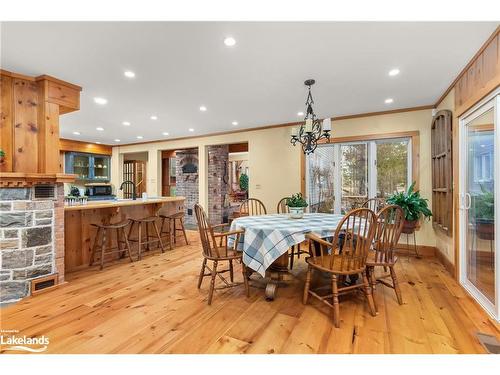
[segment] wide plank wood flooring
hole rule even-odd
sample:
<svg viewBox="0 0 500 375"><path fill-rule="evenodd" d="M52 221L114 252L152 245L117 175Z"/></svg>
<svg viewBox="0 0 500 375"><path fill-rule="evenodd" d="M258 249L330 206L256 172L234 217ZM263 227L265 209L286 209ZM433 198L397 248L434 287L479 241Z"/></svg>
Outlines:
<svg viewBox="0 0 500 375"><path fill-rule="evenodd" d="M492 321L455 282L438 261L432 258L419 259L402 257L397 268L405 303L398 306L393 290L379 285L374 293L379 312L377 317L370 316L363 296L359 294L346 295L341 305L341 327L337 329L333 327L329 310L313 299L305 307L301 301L305 268L303 259L297 262L292 273L297 277L288 287L279 289L275 302L265 302L263 289L251 288L251 297L246 299L242 286L215 292L212 307L206 304L209 280L205 279L200 291L195 287L202 258L197 233L190 232L191 245L178 248L161 255L155 253L138 262L131 263L125 262L109 266L103 272L95 268L67 275L68 283L57 289L25 300L0 310L1 329L17 329L20 335L50 337L48 353L485 353L475 335L478 331L500 337L500 326ZM238 269L236 280L242 280Z"/></svg>

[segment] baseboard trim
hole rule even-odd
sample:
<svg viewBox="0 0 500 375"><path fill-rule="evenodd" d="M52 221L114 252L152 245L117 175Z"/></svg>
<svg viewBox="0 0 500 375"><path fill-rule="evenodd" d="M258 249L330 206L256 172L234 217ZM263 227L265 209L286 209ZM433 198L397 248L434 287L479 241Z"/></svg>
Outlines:
<svg viewBox="0 0 500 375"><path fill-rule="evenodd" d="M455 265L437 248L436 247L435 255L438 260L450 274L454 279L456 276L455 271L456 273Z"/></svg>
<svg viewBox="0 0 500 375"><path fill-rule="evenodd" d="M417 250L420 256L425 257L434 257L437 249L433 246L421 245L417 245ZM414 246L410 244L409 247L405 244L398 243L397 247L396 252L402 256L410 254L411 255L415 255Z"/></svg>

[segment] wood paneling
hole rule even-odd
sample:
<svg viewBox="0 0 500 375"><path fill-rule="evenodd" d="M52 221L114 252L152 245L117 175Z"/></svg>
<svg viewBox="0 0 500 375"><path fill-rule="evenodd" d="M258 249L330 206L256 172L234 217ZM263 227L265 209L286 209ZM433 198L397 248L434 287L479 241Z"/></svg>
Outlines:
<svg viewBox="0 0 500 375"><path fill-rule="evenodd" d="M12 78L8 76L0 75L0 94L1 98L0 103L0 149L5 152L5 157L4 162L0 166L0 172L11 172L13 169L13 125L12 127L13 119L13 97Z"/></svg>
<svg viewBox="0 0 500 375"><path fill-rule="evenodd" d="M14 79L13 86L14 114L14 157L13 170L17 172L38 172L38 133L39 129L37 124L38 120L37 114L38 98L38 88L35 82L19 79Z"/></svg>
<svg viewBox="0 0 500 375"><path fill-rule="evenodd" d="M60 151L69 152L77 152L90 153L104 155L112 155L112 147L107 145L84 142L60 138L59 141L59 147Z"/></svg>
<svg viewBox="0 0 500 375"><path fill-rule="evenodd" d="M135 202L124 202L108 204L104 203L90 203L86 206L73 206L65 208L65 272L68 273L83 268L89 267L91 249L96 233L96 228L89 224L104 224L121 222L131 218L138 219L154 215L160 214L171 215L184 210L184 199L179 197L178 199L164 200L162 202L156 201L151 201L147 204L139 200ZM116 246L116 238L112 234L108 240L108 246ZM137 248L132 243L133 256L136 257ZM133 232L133 238L137 238L137 233ZM120 254L116 254L117 260Z"/></svg>
<svg viewBox="0 0 500 375"><path fill-rule="evenodd" d="M231 144L228 145L228 151L229 153L244 152L248 152L248 143L246 142L243 143Z"/></svg>
<svg viewBox="0 0 500 375"><path fill-rule="evenodd" d="M461 115L481 99L493 90L500 85L500 59L499 36L499 29L497 29L496 34L492 37L484 48L469 64L457 81L455 87L455 108L457 117Z"/></svg>
<svg viewBox="0 0 500 375"><path fill-rule="evenodd" d="M70 87L66 84L61 84L61 83L48 80L48 85L47 100L52 103L58 104L61 108L61 113L66 113L74 111L79 109L80 105L80 90Z"/></svg>
<svg viewBox="0 0 500 375"><path fill-rule="evenodd" d="M441 110L434 116L431 127L432 181L432 192L433 196L432 203L432 210L433 214L432 219L434 228L444 231L448 236L452 236L453 232L453 176L452 137L453 133L452 122L452 112L448 110Z"/></svg>

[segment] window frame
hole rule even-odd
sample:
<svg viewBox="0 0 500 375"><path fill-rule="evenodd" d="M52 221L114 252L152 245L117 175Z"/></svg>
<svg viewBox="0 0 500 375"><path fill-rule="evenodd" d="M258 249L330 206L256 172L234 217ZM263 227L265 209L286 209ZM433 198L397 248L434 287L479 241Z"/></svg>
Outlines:
<svg viewBox="0 0 500 375"><path fill-rule="evenodd" d="M407 132L400 132L366 135L362 136L334 137L330 138L329 145L333 144L334 156L334 175L338 176L341 157L340 152L341 147L337 146L341 144L354 144L367 143L368 165L368 179L367 183L368 191L368 198L372 198L376 196L377 192L377 185L376 146L377 141L403 139L408 140L408 167L407 174L408 183L415 181L417 190L419 186L419 151L420 143L419 139L420 135L419 131L411 131ZM308 172L307 159L305 155L301 152L301 191L304 196L308 197ZM341 210L341 199L335 199L334 212L338 214ZM340 191L341 187L341 182L339 178L335 178L334 192ZM326 140L322 140L318 147L328 144Z"/></svg>

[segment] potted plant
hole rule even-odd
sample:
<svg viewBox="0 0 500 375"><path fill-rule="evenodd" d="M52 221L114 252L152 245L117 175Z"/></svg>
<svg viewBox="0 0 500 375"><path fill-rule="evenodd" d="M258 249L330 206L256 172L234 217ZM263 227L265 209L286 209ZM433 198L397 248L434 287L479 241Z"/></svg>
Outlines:
<svg viewBox="0 0 500 375"><path fill-rule="evenodd" d="M1 148L0 150L0 164L4 164L5 160L5 153Z"/></svg>
<svg viewBox="0 0 500 375"><path fill-rule="evenodd" d="M402 231L402 233L409 234L413 234L419 220L423 217L429 219L432 215L432 213L428 207L427 199L422 198L419 191L414 191L415 182L413 182L406 192L396 193L387 198L387 203L400 206L405 211L405 219Z"/></svg>
<svg viewBox="0 0 500 375"><path fill-rule="evenodd" d="M245 192L247 197L248 195L249 178L247 174L241 174L239 178L239 184L240 190Z"/></svg>
<svg viewBox="0 0 500 375"><path fill-rule="evenodd" d="M471 213L475 223L475 227L477 235L480 239L487 240L494 240L494 196L493 192L486 190L481 184L481 193L473 197L473 201Z"/></svg>
<svg viewBox="0 0 500 375"><path fill-rule="evenodd" d="M301 193L297 193L286 199L286 204L289 208L290 212L290 218L297 219L298 219L302 218L304 214L304 210L308 205L306 201L303 197Z"/></svg>

